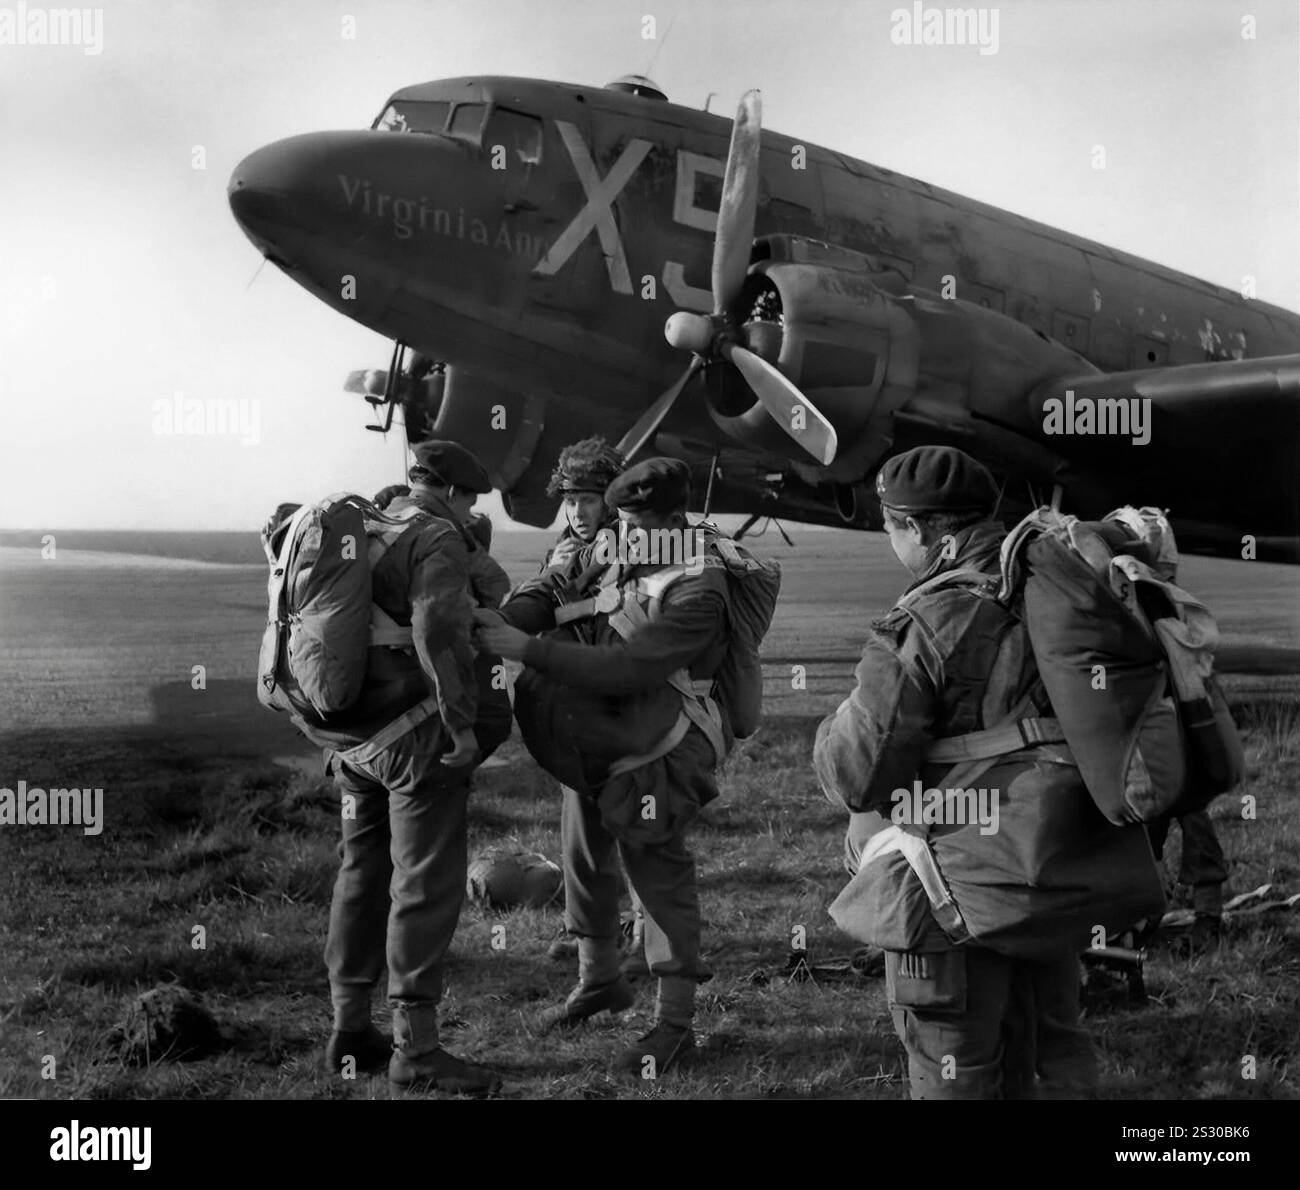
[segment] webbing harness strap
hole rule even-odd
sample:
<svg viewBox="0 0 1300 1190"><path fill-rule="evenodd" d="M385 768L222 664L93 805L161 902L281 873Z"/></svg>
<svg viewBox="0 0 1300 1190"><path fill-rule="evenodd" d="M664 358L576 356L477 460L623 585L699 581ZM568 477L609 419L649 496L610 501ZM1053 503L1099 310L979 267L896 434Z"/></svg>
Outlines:
<svg viewBox="0 0 1300 1190"><path fill-rule="evenodd" d="M555 620L558 627L573 621L616 610L622 601L622 594L619 588L611 585L601 587L596 596L575 601L569 604L558 605L555 610Z"/></svg>
<svg viewBox="0 0 1300 1190"><path fill-rule="evenodd" d="M372 603L371 609L369 645L375 647L412 648L413 644L412 628L408 625L404 626L397 623L377 604Z"/></svg>
<svg viewBox="0 0 1300 1190"><path fill-rule="evenodd" d="M934 740L924 755L925 763L948 763L996 758L1041 744L1064 742L1065 736L1058 719L1051 717L1031 717L1003 723L992 728Z"/></svg>
<svg viewBox="0 0 1300 1190"><path fill-rule="evenodd" d="M682 698L682 711L667 735L645 754L621 759L611 766L611 774L626 772L664 756L680 743L693 723L709 740L715 755L715 767L721 766L727 753L721 710L708 692L712 687L712 680L693 680L683 667L669 676L667 681ZM649 615L634 601L626 601L622 612L609 617L609 625L625 640L630 639L638 627L649 621Z"/></svg>
<svg viewBox="0 0 1300 1190"><path fill-rule="evenodd" d="M708 739L715 752L715 767L721 766L726 757L726 746L721 711L716 701L711 697L712 679L692 680L686 670L682 668L667 679L683 698L683 713Z"/></svg>
<svg viewBox="0 0 1300 1190"><path fill-rule="evenodd" d="M366 763L373 760L384 750L435 714L438 704L435 696L430 695L416 704L363 743L344 750L334 750L339 758L350 763Z"/></svg>
<svg viewBox="0 0 1300 1190"><path fill-rule="evenodd" d="M650 763L665 756L679 745L691 727L691 721L683 709L666 735L645 753L620 758L612 763L609 768L609 776L618 776Z"/></svg>
<svg viewBox="0 0 1300 1190"><path fill-rule="evenodd" d="M622 587L616 586L617 566L611 566L605 572L595 595L557 606L554 617L558 626L579 619L613 611L624 603L624 593L633 591L653 601L661 599L670 584L687 575L697 574L708 568L726 570L739 568L748 571L760 570L763 566L757 560L743 555L730 541L719 539L714 543L720 558L707 553L695 556L689 564L679 564L635 579Z"/></svg>

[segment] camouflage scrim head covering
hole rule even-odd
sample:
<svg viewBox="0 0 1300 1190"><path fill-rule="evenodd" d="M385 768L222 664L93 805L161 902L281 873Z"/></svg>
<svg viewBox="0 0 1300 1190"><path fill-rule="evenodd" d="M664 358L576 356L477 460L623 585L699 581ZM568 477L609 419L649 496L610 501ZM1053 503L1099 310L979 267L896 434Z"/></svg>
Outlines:
<svg viewBox="0 0 1300 1190"><path fill-rule="evenodd" d="M602 437L596 436L575 443L562 450L547 487L547 495L552 496L575 492L603 493L607 487L624 469L623 456Z"/></svg>

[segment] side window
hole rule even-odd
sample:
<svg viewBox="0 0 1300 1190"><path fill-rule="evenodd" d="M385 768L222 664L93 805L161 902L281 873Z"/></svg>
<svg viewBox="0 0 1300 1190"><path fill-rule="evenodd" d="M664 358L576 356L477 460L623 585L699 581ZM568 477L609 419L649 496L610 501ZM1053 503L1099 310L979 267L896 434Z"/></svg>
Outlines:
<svg viewBox="0 0 1300 1190"><path fill-rule="evenodd" d="M487 110L486 105L474 103L457 104L454 110L448 128L448 135L477 144L481 143L481 137Z"/></svg>
<svg viewBox="0 0 1300 1190"><path fill-rule="evenodd" d="M483 144L490 149L498 144L504 146L510 160L528 164L540 164L542 148L542 125L540 119L504 108L495 108L489 118Z"/></svg>
<svg viewBox="0 0 1300 1190"><path fill-rule="evenodd" d="M1169 346L1167 342L1147 336L1137 335L1130 340L1130 366L1135 369L1167 365L1169 361ZM1213 359L1212 353L1207 349L1205 358Z"/></svg>

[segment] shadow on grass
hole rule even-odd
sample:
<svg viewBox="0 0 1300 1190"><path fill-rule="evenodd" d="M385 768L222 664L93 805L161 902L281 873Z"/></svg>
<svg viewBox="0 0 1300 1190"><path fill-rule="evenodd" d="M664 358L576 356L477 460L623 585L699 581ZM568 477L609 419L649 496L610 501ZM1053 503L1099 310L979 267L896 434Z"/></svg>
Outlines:
<svg viewBox="0 0 1300 1190"><path fill-rule="evenodd" d="M321 981L321 961L319 945L300 940L290 943L278 942L274 948L237 940L207 951L178 946L105 959L72 963L60 973L64 980L116 992L125 992L162 983L177 982L197 992L213 992L235 996L273 991L280 995L295 992L319 994Z"/></svg>

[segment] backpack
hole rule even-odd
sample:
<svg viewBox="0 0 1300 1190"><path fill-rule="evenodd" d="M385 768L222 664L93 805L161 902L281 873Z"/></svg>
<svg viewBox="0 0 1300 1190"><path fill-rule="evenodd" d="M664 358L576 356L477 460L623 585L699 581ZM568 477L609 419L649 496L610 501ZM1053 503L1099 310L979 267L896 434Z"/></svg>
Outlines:
<svg viewBox="0 0 1300 1190"><path fill-rule="evenodd" d="M1107 819L1118 825L1197 811L1244 779L1244 754L1227 703L1213 675L1213 653L1219 637L1214 618L1205 605L1173 583L1177 554L1171 527L1158 509L1122 507L1099 522L1084 522L1046 507L1029 515L1006 536L1001 549L1001 580L994 597L1018 613L1026 625L1038 671L1056 719L1094 803Z"/></svg>
<svg viewBox="0 0 1300 1190"><path fill-rule="evenodd" d="M411 629L396 624L372 600L371 576L374 565L420 513L415 507L391 518L362 497L341 492L299 509L290 522L268 580L268 619L261 645L258 667L258 700L266 707L299 715L309 712L322 718L345 711L359 699L365 680L371 645L410 646Z"/></svg>

